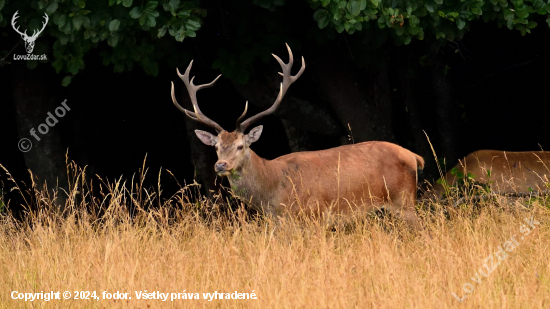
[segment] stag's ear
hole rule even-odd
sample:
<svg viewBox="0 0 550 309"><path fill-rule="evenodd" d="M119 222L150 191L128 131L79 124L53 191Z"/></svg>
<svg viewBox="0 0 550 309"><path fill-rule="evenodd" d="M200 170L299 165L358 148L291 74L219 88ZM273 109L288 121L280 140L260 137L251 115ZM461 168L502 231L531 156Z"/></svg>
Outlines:
<svg viewBox="0 0 550 309"><path fill-rule="evenodd" d="M200 130L195 130L195 132L198 138L205 144L210 146L214 146L218 141L218 137L208 132Z"/></svg>
<svg viewBox="0 0 550 309"><path fill-rule="evenodd" d="M263 128L263 126L261 125L252 129L246 136L246 141L248 145L249 145L255 142L260 138Z"/></svg>

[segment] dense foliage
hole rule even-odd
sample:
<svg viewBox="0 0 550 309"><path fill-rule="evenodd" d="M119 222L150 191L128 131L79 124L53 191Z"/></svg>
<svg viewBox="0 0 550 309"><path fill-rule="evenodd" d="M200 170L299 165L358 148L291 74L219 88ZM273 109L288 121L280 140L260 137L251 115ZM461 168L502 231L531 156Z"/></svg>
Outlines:
<svg viewBox="0 0 550 309"><path fill-rule="evenodd" d="M0 25L5 28L10 27L11 16L18 10L21 17L17 22L30 32L40 28L44 12L50 16L50 21L42 35L53 38L53 59L49 60L57 72L66 75L62 85L68 85L72 77L85 67L84 56L93 48L99 48L104 64L113 66L115 72L131 71L137 63L148 74L155 76L159 73L159 62L165 61L172 65L186 55L176 48L178 43L196 36L203 23L207 22L207 12L198 0L184 1L176 0L154 1L114 0L102 1L68 0L44 0L18 1L0 0ZM320 29L327 31L346 32L351 35L358 31L367 32L372 36L385 29L398 45L410 43L412 39L445 39L451 41L462 38L473 22L482 19L486 22L495 22L499 25L520 31L525 34L538 25L534 20L536 15L550 15L550 3L540 0L517 0L513 1L499 0L482 1L474 0L451 1L435 0L406 1L354 0L307 0L312 8L312 16L302 16L305 21L314 19ZM283 38L275 34L280 28L279 21L288 3L283 0L254 0L254 6L265 9L266 13L259 18L242 19L236 36L241 45L233 50L221 48L213 67L221 70L224 76L245 84L252 69L251 63L257 59L268 60L271 46L280 44ZM51 47L47 40L37 40L35 54L43 53ZM261 35L251 35L258 22L262 23L260 31L272 31ZM30 68L37 66L37 61L27 61ZM4 59L8 50L2 50L0 54ZM382 38L389 36L386 31ZM245 11L250 8L242 7Z"/></svg>

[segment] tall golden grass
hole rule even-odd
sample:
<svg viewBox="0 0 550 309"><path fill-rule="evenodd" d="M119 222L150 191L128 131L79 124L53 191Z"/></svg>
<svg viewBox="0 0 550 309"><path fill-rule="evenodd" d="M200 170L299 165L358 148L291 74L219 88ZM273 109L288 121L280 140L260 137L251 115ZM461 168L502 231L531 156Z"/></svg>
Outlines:
<svg viewBox="0 0 550 309"><path fill-rule="evenodd" d="M531 200L502 198L454 207L452 201L424 203L417 208L424 227L423 231L413 231L400 222L386 216L308 219L291 219L281 220L247 215L242 207L223 212L220 197L208 200L193 194L194 186L184 186L173 196L166 198L159 195L160 185L154 190L143 187L144 172L130 182L101 180L93 187L82 170L70 165L71 180L64 213L59 212L51 192L34 186L22 193L27 203L25 215L18 219L6 211L0 217L0 308L155 308L159 307L278 308L497 308L550 308L549 228L550 214L547 202L541 198ZM199 299L160 300L137 299L136 291L168 293L198 293ZM12 298L12 291L23 293L59 291L61 299L26 301ZM203 293L254 293L258 299L203 299ZM500 263L494 253L515 235L519 245ZM100 299L63 299L63 291L69 291L74 298L74 291L94 291ZM127 300L103 299L103 291L129 293ZM481 269L484 273L486 263L493 271L477 283L471 279ZM519 230L528 226L525 217L540 223L527 235ZM486 258L493 255L493 266ZM461 303L456 299L467 295Z"/></svg>

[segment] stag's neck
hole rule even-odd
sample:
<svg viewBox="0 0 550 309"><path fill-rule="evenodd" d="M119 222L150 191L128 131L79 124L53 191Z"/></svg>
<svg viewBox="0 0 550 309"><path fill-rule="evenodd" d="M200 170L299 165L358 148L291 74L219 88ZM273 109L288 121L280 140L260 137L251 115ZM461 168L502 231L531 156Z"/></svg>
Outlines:
<svg viewBox="0 0 550 309"><path fill-rule="evenodd" d="M250 155L247 161L243 166L241 170L234 170L228 178L231 185L231 188L235 194L248 201L252 201L253 204L257 205L269 203L272 203L273 194L276 189L277 180L277 170L272 161L269 161L258 156L252 150L248 150Z"/></svg>

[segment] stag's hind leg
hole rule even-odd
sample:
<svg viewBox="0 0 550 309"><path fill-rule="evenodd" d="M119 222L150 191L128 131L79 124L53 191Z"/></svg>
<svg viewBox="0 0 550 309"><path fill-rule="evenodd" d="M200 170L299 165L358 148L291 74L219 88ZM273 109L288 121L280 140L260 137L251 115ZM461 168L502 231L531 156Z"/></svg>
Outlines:
<svg viewBox="0 0 550 309"><path fill-rule="evenodd" d="M408 192L402 192L396 196L392 199L391 203L388 207L390 211L398 216L407 223L411 227L415 229L420 229L421 227L420 221L416 215L415 206L415 195Z"/></svg>

